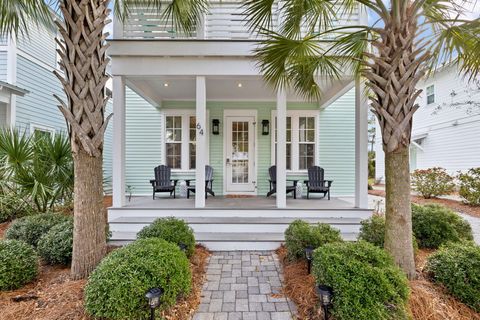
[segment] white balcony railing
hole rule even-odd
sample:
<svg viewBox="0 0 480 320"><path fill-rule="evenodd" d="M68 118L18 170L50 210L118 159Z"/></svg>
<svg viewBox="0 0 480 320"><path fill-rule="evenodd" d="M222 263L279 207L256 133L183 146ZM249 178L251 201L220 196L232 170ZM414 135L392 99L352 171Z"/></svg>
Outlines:
<svg viewBox="0 0 480 320"><path fill-rule="evenodd" d="M165 21L163 14L148 8L142 7L137 7L131 10L129 18L123 26L122 33L122 38L127 39L216 39L251 40L259 39L259 35L255 33L251 33L246 22L246 17L242 6L242 1L236 0L223 0L220 2L214 2L210 4L209 11L198 25L194 34L187 34L178 32L171 21ZM334 25L347 25L358 24L359 20L358 12L354 12L353 14L339 18ZM273 16L272 25L273 30L277 30L278 23L280 18L278 4L273 11L278 13Z"/></svg>

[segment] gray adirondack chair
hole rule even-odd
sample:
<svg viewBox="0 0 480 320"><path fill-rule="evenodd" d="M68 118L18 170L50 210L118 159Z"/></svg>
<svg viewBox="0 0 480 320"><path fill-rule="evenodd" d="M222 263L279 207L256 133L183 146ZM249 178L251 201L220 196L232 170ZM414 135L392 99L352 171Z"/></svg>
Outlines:
<svg viewBox="0 0 480 320"><path fill-rule="evenodd" d="M215 196L213 189L213 169L210 165L206 165L205 168L205 196L206 200L208 198L208 194L210 194L213 196ZM191 182L196 180L194 179L188 179L184 181L186 181L187 189L187 198L191 197L190 196L190 192L195 193L196 187L195 189L195 185L191 185Z"/></svg>
<svg viewBox="0 0 480 320"><path fill-rule="evenodd" d="M307 199L309 199L309 193L322 193L324 198L327 194L330 201L330 188L334 180L324 180L324 169L318 166L313 166L308 169L308 176L309 180L305 180L304 182L307 188Z"/></svg>
<svg viewBox="0 0 480 320"><path fill-rule="evenodd" d="M275 165L271 166L268 170L270 178L269 181L270 186L270 190L267 194L267 198L268 197L276 193L277 189L277 169ZM298 180L286 180L289 182L293 182L293 185L287 185L286 188L286 193L293 193L293 196L295 200L296 198L296 191Z"/></svg>
<svg viewBox="0 0 480 320"><path fill-rule="evenodd" d="M176 196L175 191L178 179L171 179L171 168L164 165L160 165L156 167L155 166L154 171L155 179L149 181L152 185L153 191L153 199L155 199L155 193L170 193L170 197L173 194L174 199Z"/></svg>

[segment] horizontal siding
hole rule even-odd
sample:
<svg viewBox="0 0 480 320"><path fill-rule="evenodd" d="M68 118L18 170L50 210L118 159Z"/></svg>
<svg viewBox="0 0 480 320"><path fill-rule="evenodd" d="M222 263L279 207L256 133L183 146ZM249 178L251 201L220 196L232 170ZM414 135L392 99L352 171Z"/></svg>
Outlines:
<svg viewBox="0 0 480 320"><path fill-rule="evenodd" d="M151 193L151 188L148 181L153 178L153 168L163 162L162 151L163 125L163 117L162 113L133 91L127 87L126 94L126 168L126 185L132 187L134 194L147 194Z"/></svg>
<svg viewBox="0 0 480 320"><path fill-rule="evenodd" d="M113 117L112 117L105 132L104 139L103 160L104 182L104 192L107 194L111 194L112 190L112 182L113 150ZM113 106L111 98L107 105L106 112L106 117L113 112Z"/></svg>
<svg viewBox="0 0 480 320"><path fill-rule="evenodd" d="M151 194L151 188L148 182L153 176L153 168L164 162L162 153L163 147L163 111L170 109L193 109L196 102L188 101L163 101L161 109L155 108L131 90L127 90L126 151L126 175L127 185L132 186L134 194ZM326 170L327 177L335 180L332 194L343 195L350 195L354 193L354 92L351 91L327 108L319 112L319 144L317 149L319 153L319 162ZM214 170L214 190L216 194L223 194L224 174L223 169L224 141L223 122L225 109L252 109L257 111L257 124L264 120L269 120L272 124L271 113L276 107L275 102L229 102L207 101L208 123L215 119L220 119L220 135L209 135L209 161ZM271 165L271 142L272 134L264 137L261 133L261 125L257 125L257 195L264 196L268 191L268 169ZM317 104L305 103L288 103L288 110L314 110L318 108ZM177 179L194 178L194 172L183 172L171 174ZM288 178L295 178L302 181L306 179L306 174L291 174Z"/></svg>
<svg viewBox="0 0 480 320"><path fill-rule="evenodd" d="M17 86L27 89L30 92L23 97L17 97L16 126L29 132L31 123L52 127L61 131L67 130L64 118L57 106L58 102L52 95L56 94L63 98L65 96L63 92L59 81L52 72L21 56L17 56Z"/></svg>
<svg viewBox="0 0 480 320"><path fill-rule="evenodd" d="M52 95L56 94L64 99L65 96L58 80L52 72L28 60L21 56L17 57L17 85L22 88L26 88L30 92L23 97L17 97L17 117L16 122L18 127L29 131L31 123L52 127L59 131L66 131L65 120L57 106L58 102Z"/></svg>
<svg viewBox="0 0 480 320"><path fill-rule="evenodd" d="M30 21L28 25L29 29L29 34L24 36L20 36L18 40L18 49L21 50L52 67L56 67L57 56L56 49L56 44L55 39L57 34L54 28L47 28L38 23L38 25Z"/></svg>
<svg viewBox="0 0 480 320"><path fill-rule="evenodd" d="M7 51L0 51L0 80L5 81L7 80Z"/></svg>
<svg viewBox="0 0 480 320"><path fill-rule="evenodd" d="M338 99L331 105L321 111L319 119L319 148L318 153L320 166L325 169L325 178L334 181L332 185L332 195L353 195L355 187L355 90L353 89Z"/></svg>
<svg viewBox="0 0 480 320"><path fill-rule="evenodd" d="M4 103L0 102L0 128L4 127L7 123L6 119L7 115L6 109L7 111L7 105Z"/></svg>

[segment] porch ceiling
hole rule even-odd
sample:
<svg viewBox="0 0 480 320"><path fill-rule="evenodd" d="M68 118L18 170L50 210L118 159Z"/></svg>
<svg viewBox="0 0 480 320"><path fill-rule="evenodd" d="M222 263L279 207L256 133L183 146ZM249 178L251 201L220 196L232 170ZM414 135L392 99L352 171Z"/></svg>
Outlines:
<svg viewBox="0 0 480 320"><path fill-rule="evenodd" d="M261 77L245 76L238 76L232 77L222 76L206 77L206 84L207 100L214 101L276 101L276 94L273 89L266 84ZM166 76L158 76L154 77L127 77L127 82L128 86L154 105L161 105L162 100L182 100L191 101L195 100L195 77L177 76L178 77ZM353 87L352 79L347 78L340 80L319 79L318 82L324 93L324 97L319 103L320 106L324 105L343 92ZM297 102L306 101L302 97L298 95L292 90L288 90L287 95L288 101Z"/></svg>

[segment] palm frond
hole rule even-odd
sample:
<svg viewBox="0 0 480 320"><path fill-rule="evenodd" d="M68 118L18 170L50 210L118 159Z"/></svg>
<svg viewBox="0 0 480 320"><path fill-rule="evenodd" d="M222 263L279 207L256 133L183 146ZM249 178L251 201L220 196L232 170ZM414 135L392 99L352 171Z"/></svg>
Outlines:
<svg viewBox="0 0 480 320"><path fill-rule="evenodd" d="M16 36L21 35L28 36L29 30L29 23L32 22L37 25L53 26L53 21L51 12L47 2L44 0L2 0L0 3L0 35L4 35Z"/></svg>
<svg viewBox="0 0 480 320"><path fill-rule="evenodd" d="M170 20L177 32L184 32L191 35L196 29L197 23L200 21L202 14L208 11L209 4L209 0L173 0L169 2L162 0L124 0L120 1L115 1L114 8L115 15L122 21L126 21L131 14L132 10L136 8L140 9L144 12L156 12L160 13L163 20L166 25Z"/></svg>

